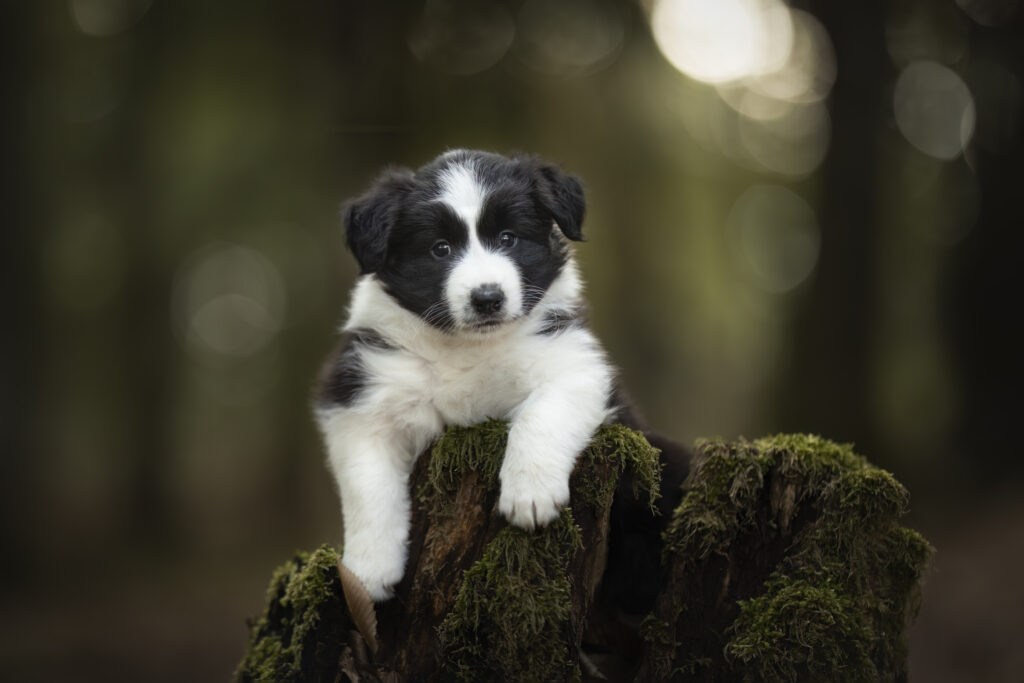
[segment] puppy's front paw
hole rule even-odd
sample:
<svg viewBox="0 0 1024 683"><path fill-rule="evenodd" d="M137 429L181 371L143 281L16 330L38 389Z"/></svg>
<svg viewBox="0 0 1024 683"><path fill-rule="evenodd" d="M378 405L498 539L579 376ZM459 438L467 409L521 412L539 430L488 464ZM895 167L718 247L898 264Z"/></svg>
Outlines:
<svg viewBox="0 0 1024 683"><path fill-rule="evenodd" d="M363 584L374 602L380 602L390 599L394 594L393 586L400 581L404 572L404 562L401 564L380 562L380 558L368 558L364 555L351 555L347 552L343 555L342 562Z"/></svg>
<svg viewBox="0 0 1024 683"><path fill-rule="evenodd" d="M559 516L560 509L569 502L569 488L567 480L544 479L521 472L515 473L501 471L501 491L499 499L499 511L514 525L529 530L549 524Z"/></svg>
<svg viewBox="0 0 1024 683"><path fill-rule="evenodd" d="M393 584L389 584L378 578L359 577L366 588L371 598L375 603L386 601L394 596Z"/></svg>

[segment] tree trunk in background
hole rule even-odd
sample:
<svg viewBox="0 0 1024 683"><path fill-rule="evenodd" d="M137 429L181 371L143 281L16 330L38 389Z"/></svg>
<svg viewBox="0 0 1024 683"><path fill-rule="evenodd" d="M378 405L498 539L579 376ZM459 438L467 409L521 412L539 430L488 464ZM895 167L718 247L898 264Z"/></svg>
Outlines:
<svg viewBox="0 0 1024 683"><path fill-rule="evenodd" d="M1018 442L1017 427L1024 403L1019 381L1024 377L1024 336L1017 321L1024 278L1019 259L1024 250L1021 195L1024 161L1020 153L1024 145L1024 97L1020 80L1024 75L1024 12L1019 8L1009 25L996 30L969 21L971 51L967 82L977 100L978 118L969 158L979 186L980 210L969 234L950 251L950 263L940 296L945 304L941 319L944 332L949 336L955 356L963 414L953 447L958 457L946 466L956 472L958 483L968 479L985 487L1006 482L1009 474L1022 472L1024 462L1007 446ZM1001 80L986 83L986 70L1003 69Z"/></svg>
<svg viewBox="0 0 1024 683"><path fill-rule="evenodd" d="M885 91L892 70L884 42L885 11L879 2L851 3L817 2L809 5L831 35L836 53L837 77L830 101L832 132L830 149L824 165L820 222L822 234L821 251L811 297L797 319L789 380L779 389L781 428L797 431L812 427L840 441L855 441L860 447L874 451L874 440L868 416L872 327L874 316L874 230L878 222L878 140L886 108Z"/></svg>
<svg viewBox="0 0 1024 683"><path fill-rule="evenodd" d="M4 232L3 251L5 258L0 273L0 285L5 293L4 334L0 335L0 424L0 521L0 541L9 557L29 557L30 540L25 531L26 524L36 521L25 519L32 493L21 483L27 472L36 475L39 452L36 433L39 411L38 395L40 390L38 367L29 362L38 341L34 336L42 328L40 298L36 270L39 259L38 236L29 226L30 217L45 208L36 185L30 191L6 191L4 204L10 223ZM29 86L24 80L5 78L1 86L6 115L3 128L5 159L24 172L19 163L31 159L30 142L24 133L29 112ZM20 69L26 69L24 54L38 55L26 49L32 42L32 31L26 31L15 21L4 21L0 53L4 63L19 64ZM0 576L6 585L20 572L31 572L34 568L24 566L24 562L4 562ZM14 14L20 13L13 6L3 8Z"/></svg>
<svg viewBox="0 0 1024 683"><path fill-rule="evenodd" d="M252 627L251 645L235 676L240 681L505 680L891 680L905 677L906 643L903 634L919 603L919 582L932 550L919 535L896 524L908 505L906 489L848 449L816 437L784 436L735 444L704 442L664 539L665 578L652 612L645 618L627 617L607 599L605 569L615 562L613 495L621 476L657 488L656 454L639 433L617 426L603 428L581 458L571 480L572 503L551 526L533 533L510 527L496 511L498 470L505 445L505 425L495 422L471 428L453 428L417 465L410 485L416 501L406 575L391 601L377 606L376 625L369 625L358 599L345 599L334 550L326 547L287 563L273 578L266 612Z"/></svg>

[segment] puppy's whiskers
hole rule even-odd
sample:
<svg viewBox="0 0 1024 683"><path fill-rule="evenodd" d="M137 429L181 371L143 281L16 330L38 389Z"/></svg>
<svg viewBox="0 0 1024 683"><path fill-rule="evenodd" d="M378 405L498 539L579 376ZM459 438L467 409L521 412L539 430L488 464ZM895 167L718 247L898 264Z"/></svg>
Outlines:
<svg viewBox="0 0 1024 683"><path fill-rule="evenodd" d="M422 315L425 322L445 333L450 333L454 331L456 326L454 321L448 310L447 304L443 299L435 302L429 306L425 310Z"/></svg>

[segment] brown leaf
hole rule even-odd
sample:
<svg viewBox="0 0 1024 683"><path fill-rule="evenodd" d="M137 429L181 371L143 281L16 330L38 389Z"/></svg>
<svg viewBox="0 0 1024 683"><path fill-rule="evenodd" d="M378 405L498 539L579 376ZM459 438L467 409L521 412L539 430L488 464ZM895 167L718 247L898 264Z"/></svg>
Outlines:
<svg viewBox="0 0 1024 683"><path fill-rule="evenodd" d="M377 621L374 604L366 588L359 578L339 561L338 569L346 602L352 619L367 645L372 655L376 655L378 649L377 630Z"/></svg>

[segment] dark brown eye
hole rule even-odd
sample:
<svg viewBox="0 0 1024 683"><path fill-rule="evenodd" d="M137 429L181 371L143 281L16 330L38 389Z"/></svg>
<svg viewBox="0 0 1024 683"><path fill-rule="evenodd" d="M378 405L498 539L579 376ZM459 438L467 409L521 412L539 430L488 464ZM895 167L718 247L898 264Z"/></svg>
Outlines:
<svg viewBox="0 0 1024 683"><path fill-rule="evenodd" d="M518 238L515 234L509 231L504 231L499 236L499 245L503 248L512 248L517 244Z"/></svg>
<svg viewBox="0 0 1024 683"><path fill-rule="evenodd" d="M450 255L452 251L451 245L446 241L440 240L431 247L431 253L437 258L444 258Z"/></svg>

